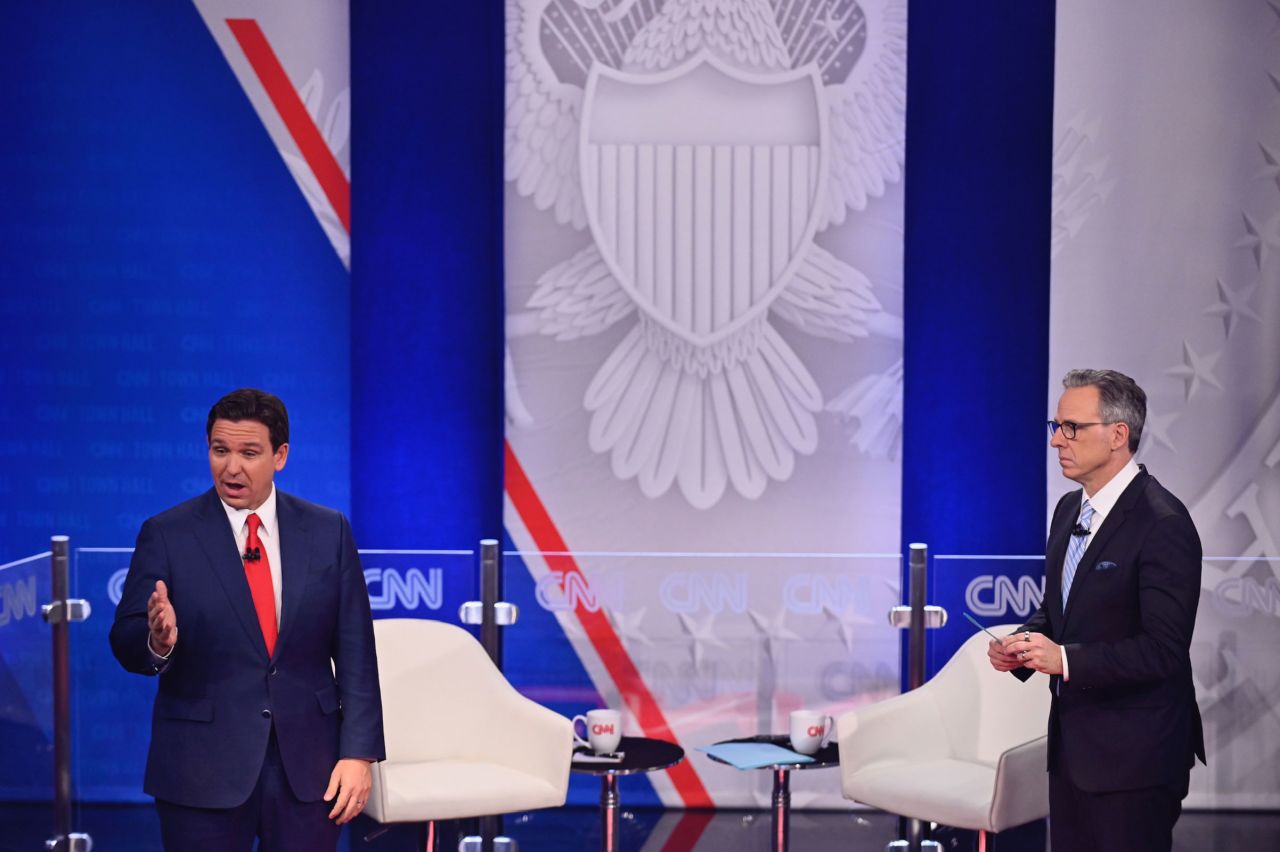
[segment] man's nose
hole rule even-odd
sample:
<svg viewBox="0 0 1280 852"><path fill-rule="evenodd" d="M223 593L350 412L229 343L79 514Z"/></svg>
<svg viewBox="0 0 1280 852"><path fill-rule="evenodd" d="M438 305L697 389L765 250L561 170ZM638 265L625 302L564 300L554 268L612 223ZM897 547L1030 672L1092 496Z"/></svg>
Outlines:
<svg viewBox="0 0 1280 852"><path fill-rule="evenodd" d="M1052 433L1050 440L1050 446L1061 449L1066 446L1066 442L1063 429L1060 427Z"/></svg>

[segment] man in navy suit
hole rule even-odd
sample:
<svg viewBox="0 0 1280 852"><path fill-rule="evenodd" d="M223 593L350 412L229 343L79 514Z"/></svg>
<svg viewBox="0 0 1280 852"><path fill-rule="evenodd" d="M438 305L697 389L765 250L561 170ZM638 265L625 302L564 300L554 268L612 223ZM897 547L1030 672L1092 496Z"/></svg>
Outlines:
<svg viewBox="0 0 1280 852"><path fill-rule="evenodd" d="M156 799L165 849L185 852L251 850L256 837L262 850L333 850L340 827L363 809L371 784L370 762L385 758L381 704L368 593L348 522L341 514L276 490L272 477L287 463L288 415L281 400L260 390L242 388L220 399L208 413L207 434L213 489L143 523L110 634L113 653L128 671L159 676L144 790Z"/></svg>
<svg viewBox="0 0 1280 852"><path fill-rule="evenodd" d="M1201 586L1201 542L1185 506L1133 460L1146 417L1146 395L1130 377L1111 370L1075 370L1068 373L1050 432L1064 476L1083 486L1060 499L1051 522L1047 546L1045 592L1040 610L1016 633L989 645L991 665L1026 680L1034 670L1049 674L1052 699L1049 719L1050 833L1054 850L1169 850L1195 756L1204 761L1203 736L1188 657Z"/></svg>

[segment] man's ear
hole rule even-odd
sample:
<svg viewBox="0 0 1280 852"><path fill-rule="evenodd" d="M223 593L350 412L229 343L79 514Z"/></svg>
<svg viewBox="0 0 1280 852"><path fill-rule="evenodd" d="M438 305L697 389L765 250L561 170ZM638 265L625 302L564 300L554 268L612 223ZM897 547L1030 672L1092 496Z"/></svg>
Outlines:
<svg viewBox="0 0 1280 852"><path fill-rule="evenodd" d="M274 469L277 473L284 468L286 463L289 447L289 443L283 443L274 453Z"/></svg>
<svg viewBox="0 0 1280 852"><path fill-rule="evenodd" d="M1127 423L1121 422L1113 425L1117 427L1113 430L1111 441L1111 450L1114 451L1128 447L1130 430Z"/></svg>

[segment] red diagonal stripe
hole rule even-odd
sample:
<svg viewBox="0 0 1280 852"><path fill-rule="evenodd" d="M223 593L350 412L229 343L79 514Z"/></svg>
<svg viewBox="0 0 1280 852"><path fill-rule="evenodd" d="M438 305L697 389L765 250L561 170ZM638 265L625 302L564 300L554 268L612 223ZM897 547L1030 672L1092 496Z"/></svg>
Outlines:
<svg viewBox="0 0 1280 852"><path fill-rule="evenodd" d="M350 184L271 47L255 19L226 19L228 25L302 155L345 229L350 233Z"/></svg>
<svg viewBox="0 0 1280 852"><path fill-rule="evenodd" d="M635 715L645 735L672 741L676 740L661 709L602 611L589 611L578 601L575 612L587 636L623 697ZM515 455L509 441L505 441L505 489L540 551L565 553L569 550ZM714 806L708 792L687 759L666 771L687 807L708 808ZM573 556L543 556L551 569L563 573L582 573Z"/></svg>
<svg viewBox="0 0 1280 852"><path fill-rule="evenodd" d="M684 852L695 849L699 840L713 818L714 814L707 811L689 811L683 815L663 845L661 852Z"/></svg>

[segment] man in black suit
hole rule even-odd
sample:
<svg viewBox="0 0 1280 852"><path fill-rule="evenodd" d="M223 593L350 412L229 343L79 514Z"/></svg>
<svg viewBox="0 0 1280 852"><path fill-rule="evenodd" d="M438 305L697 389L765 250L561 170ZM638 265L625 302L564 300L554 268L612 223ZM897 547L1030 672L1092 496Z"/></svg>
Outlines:
<svg viewBox="0 0 1280 852"><path fill-rule="evenodd" d="M208 414L207 434L213 489L143 523L110 634L113 653L128 671L159 676L144 790L156 798L165 849L186 852L250 852L257 837L261 852L334 850L341 825L363 810L371 785L370 762L385 757L380 695L368 593L348 522L341 514L276 490L272 478L285 464L289 448L287 412L278 397L253 389L239 389L220 399Z"/></svg>
<svg viewBox="0 0 1280 852"><path fill-rule="evenodd" d="M1203 737L1192 678L1189 651L1200 592L1202 548L1194 525L1184 505L1133 460L1146 417L1146 395L1132 379L1112 370L1073 370L1064 377L1064 389L1049 431L1064 475L1083 487L1062 497L1054 512L1047 543L1045 592L1041 607L1017 633L989 645L991 665L1026 680L1034 670L1048 674L1053 697L1049 716L1050 834L1055 852L1171 849L1173 827L1180 813L1195 756L1204 761Z"/></svg>

